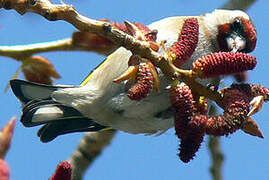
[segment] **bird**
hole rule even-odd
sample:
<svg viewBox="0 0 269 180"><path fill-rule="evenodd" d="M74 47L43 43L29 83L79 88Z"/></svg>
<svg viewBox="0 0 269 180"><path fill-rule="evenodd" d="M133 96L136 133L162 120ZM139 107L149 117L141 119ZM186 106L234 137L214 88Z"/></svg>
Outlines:
<svg viewBox="0 0 269 180"><path fill-rule="evenodd" d="M43 125L38 132L41 142L49 142L56 138L57 136L74 132L82 132L99 131L110 128L134 134L161 134L175 125L167 88L171 82L160 72L159 74L160 78L160 88L159 92L152 92L145 98L138 101L132 100L127 96L128 86L123 82L119 84L114 83L113 80L121 75L128 67L128 61L132 53L121 46L111 54L84 79L80 85L46 85L15 79L10 81L12 91L22 104L22 110L21 121L24 126L29 127ZM177 16L165 18L152 23L147 27L158 31L157 36L157 42L165 41L164 48L160 48L159 53L166 53L165 49L169 48L179 37L184 21L188 18L197 18L199 25L199 39L196 47L190 58L180 67L183 69L190 69L194 61L200 57L211 53L224 51L241 52L247 53L253 51L256 45L256 29L248 14L240 10L230 10L216 9L214 11L197 16ZM214 77L216 78L198 79L197 81L204 85L213 84L217 86L222 77Z"/></svg>

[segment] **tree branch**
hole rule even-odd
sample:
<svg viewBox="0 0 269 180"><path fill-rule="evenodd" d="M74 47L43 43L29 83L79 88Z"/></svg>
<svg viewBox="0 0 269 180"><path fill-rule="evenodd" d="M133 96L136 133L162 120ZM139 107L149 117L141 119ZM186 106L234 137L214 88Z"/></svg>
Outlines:
<svg viewBox="0 0 269 180"><path fill-rule="evenodd" d="M134 54L140 55L143 58L150 59L155 65L159 67L166 76L172 79L176 77L176 78L180 78L189 85L194 87L198 87L199 91L202 95L211 99L215 101L220 105L221 99L219 94L203 86L195 81L195 77L191 77L190 73L185 71L181 71L170 64L172 64L167 55L163 55L151 49L150 42L146 41L140 40L120 30L113 26L108 22L96 20L86 17L78 13L73 6L64 4L53 4L48 0L6 0L0 0L0 7L4 7L6 9L14 9L21 14L28 12L34 12L43 16L51 21L59 20L63 20L73 25L81 31L91 32L106 37L117 45L122 46L129 50Z"/></svg>
<svg viewBox="0 0 269 180"><path fill-rule="evenodd" d="M0 7L7 9L15 9L18 13L23 14L27 12L33 12L41 15L47 19L51 21L62 20L68 22L80 30L97 34L104 36L111 40L116 44L123 46L127 49L131 51L135 54L139 54L143 57L151 59L159 60L163 58L162 56L150 49L150 44L144 41L140 41L133 37L114 27L108 22L96 20L86 17L78 13L72 5L62 4L53 4L47 0L36 0L38 1L30 0L0 0Z"/></svg>
<svg viewBox="0 0 269 180"><path fill-rule="evenodd" d="M69 159L71 164L73 165L72 180L81 180L83 176L83 175L87 169L102 152L104 148L110 144L112 140L116 133L116 131L114 130L104 130L106 131L96 132L92 132L86 133L79 143L76 149L72 154Z"/></svg>

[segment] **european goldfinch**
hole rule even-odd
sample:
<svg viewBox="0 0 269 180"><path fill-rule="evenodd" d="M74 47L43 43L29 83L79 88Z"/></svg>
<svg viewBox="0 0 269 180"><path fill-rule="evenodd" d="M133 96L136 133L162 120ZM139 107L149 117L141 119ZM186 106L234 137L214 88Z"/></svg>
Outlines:
<svg viewBox="0 0 269 180"><path fill-rule="evenodd" d="M131 52L121 47L109 56L95 69L89 74L81 84L76 86L68 85L59 85L51 86L33 83L20 80L11 80L10 84L14 93L23 105L23 112L21 118L23 125L29 127L44 124L39 131L39 135L42 142L47 142L52 140L59 135L72 132L93 131L98 131L107 127L135 134L139 133L150 134L160 133L165 131L174 126L173 114L171 110L171 105L167 88L169 81L160 73L160 92L152 92L145 98L139 101L132 100L128 98L127 93L129 87L123 82L119 84L113 83L113 80L121 75L128 67L128 62ZM198 16L179 16L162 19L149 25L150 30L156 29L158 31L157 38L157 42L166 41L165 48L160 48L159 52L163 53L177 40L184 22L188 18L193 17L197 18L199 25L199 38L197 46L189 59L183 64L181 68L186 69L190 69L193 62L200 57L210 53L222 51L247 52L254 50L256 43L256 30L249 17L246 13L238 10L217 10ZM220 77L198 80L202 85L213 84L218 85Z"/></svg>

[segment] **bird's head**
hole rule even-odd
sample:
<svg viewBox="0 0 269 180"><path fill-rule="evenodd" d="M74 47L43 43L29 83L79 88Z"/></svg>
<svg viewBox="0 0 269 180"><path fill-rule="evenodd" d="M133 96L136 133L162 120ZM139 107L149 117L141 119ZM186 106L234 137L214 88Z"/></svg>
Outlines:
<svg viewBox="0 0 269 180"><path fill-rule="evenodd" d="M211 27L211 28L216 34L216 40L220 50L221 51L245 52L245 53L253 51L255 49L257 37L256 29L252 22L250 18L245 12L238 10L216 10L210 14L205 14L206 19Z"/></svg>

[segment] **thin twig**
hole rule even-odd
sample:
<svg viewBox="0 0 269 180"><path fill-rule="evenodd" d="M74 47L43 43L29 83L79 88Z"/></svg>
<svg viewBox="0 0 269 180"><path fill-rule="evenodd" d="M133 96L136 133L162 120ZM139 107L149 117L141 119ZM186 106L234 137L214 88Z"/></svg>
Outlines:
<svg viewBox="0 0 269 180"><path fill-rule="evenodd" d="M16 0L18 1L10 0L2 0L0 3L0 7L3 7L7 9L15 9L18 13L23 14L27 12L33 12L41 15L47 19L51 21L62 20L68 22L74 26L79 30L93 33L98 34L112 40L115 44L123 46L127 49L132 51L134 54L138 54L146 58L150 59L154 59L157 61L161 60L164 57L151 49L149 44L145 41L140 41L124 32L112 26L109 22L101 21L89 18L78 13L72 5L62 4L53 4L48 0L37 1L31 0Z"/></svg>
<svg viewBox="0 0 269 180"><path fill-rule="evenodd" d="M24 58L24 57L28 57L33 54L37 53L53 51L59 51L76 50L75 46L73 46L72 42L72 38L66 38L68 39L64 39L50 42L38 43L31 44L25 45L5 46L0 46L0 54L1 56L5 56L13 58L17 60L20 60Z"/></svg>
<svg viewBox="0 0 269 180"><path fill-rule="evenodd" d="M58 51L93 51L97 53L107 55L114 51L115 49L119 47L111 42L112 43L104 42L109 44L105 44L99 45L103 42L96 42L94 38L91 45L91 38L87 41L87 37L88 38L95 34L83 34L83 32L77 31L76 30L71 38L66 38L64 39L47 42L28 44L18 45L4 46L0 46L0 56L3 56L10 57L17 60L21 60L34 54L45 52ZM78 39L81 38L85 38L86 40L84 43L84 39ZM83 37L76 36L74 35L80 35ZM99 37L96 34L97 38ZM93 44L96 43L98 44Z"/></svg>
<svg viewBox="0 0 269 180"><path fill-rule="evenodd" d="M83 175L87 169L102 152L104 148L110 144L116 132L115 130L104 130L106 131L96 132L92 132L86 133L79 143L77 147L70 157L70 163L73 165L72 180L81 180L83 176Z"/></svg>
<svg viewBox="0 0 269 180"><path fill-rule="evenodd" d="M224 156L221 150L220 141L220 137L210 136L209 137L208 145L212 160L211 159L212 163L210 169L210 170L212 177L213 180L221 180L223 179L222 174L222 168L224 157Z"/></svg>
<svg viewBox="0 0 269 180"><path fill-rule="evenodd" d="M256 2L256 0L229 0L222 6L221 7L221 8L226 9L236 9L247 10L252 4Z"/></svg>
<svg viewBox="0 0 269 180"><path fill-rule="evenodd" d="M222 172L224 158L224 154L222 152L220 142L220 137L213 136L209 136L208 142L208 146L209 152L211 156L211 162L210 171L212 178L212 180L221 180L223 179ZM210 116L213 116L218 114L216 106L212 105L210 108L209 113Z"/></svg>

